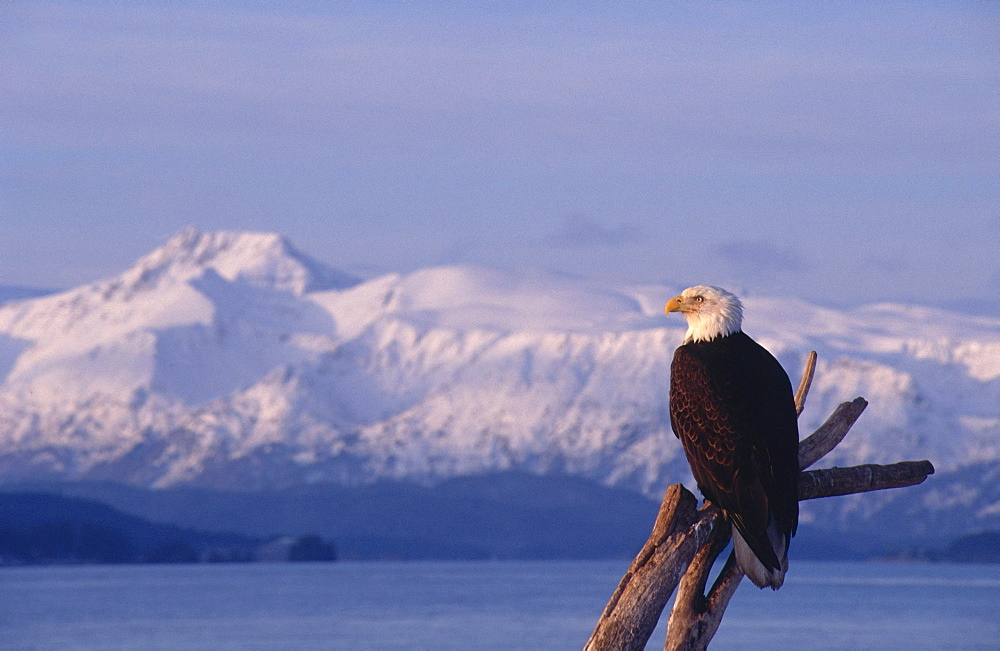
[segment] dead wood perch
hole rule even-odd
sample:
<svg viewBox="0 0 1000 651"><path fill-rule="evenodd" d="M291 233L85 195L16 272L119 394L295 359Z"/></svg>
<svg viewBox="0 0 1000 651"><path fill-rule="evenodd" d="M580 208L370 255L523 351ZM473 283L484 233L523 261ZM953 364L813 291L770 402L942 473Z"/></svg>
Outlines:
<svg viewBox="0 0 1000 651"><path fill-rule="evenodd" d="M731 539L729 525L718 508L710 504L698 508L696 497L679 483L667 489L651 534L614 591L584 649L588 651L643 649L652 633L670 596L678 590L669 620L665 649L705 649L718 628L725 610L743 576L731 554L711 589L706 593L707 578L715 560ZM929 461L906 461L889 465L866 465L810 471L804 471L836 447L861 415L868 403L860 397L838 406L825 423L799 444L799 464L802 471L799 480L800 500L820 498L915 485L924 481L935 470ZM795 399L797 412L801 413L814 374L816 354L811 351Z"/></svg>

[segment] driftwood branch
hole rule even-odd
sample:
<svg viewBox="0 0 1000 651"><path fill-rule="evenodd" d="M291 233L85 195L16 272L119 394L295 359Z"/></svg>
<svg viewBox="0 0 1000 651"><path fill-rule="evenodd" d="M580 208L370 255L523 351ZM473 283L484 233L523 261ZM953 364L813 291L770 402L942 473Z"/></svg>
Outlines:
<svg viewBox="0 0 1000 651"><path fill-rule="evenodd" d="M713 519L700 518L696 512L697 500L692 493L679 484L668 487L652 533L626 573L606 606L599 623L587 644L585 649L611 649L642 648L652 633L663 609L697 550L705 543L714 528Z"/></svg>
<svg viewBox="0 0 1000 651"><path fill-rule="evenodd" d="M803 500L845 495L884 489L906 487L921 483L935 470L929 461L906 461L888 465L871 464L842 468L834 468L804 472L799 476L799 499Z"/></svg>
<svg viewBox="0 0 1000 651"><path fill-rule="evenodd" d="M715 560L730 541L730 527L720 510L709 502L696 510L697 498L678 483L667 489L651 535L619 583L584 648L588 650L643 649L652 633L670 596L676 588L677 593L668 623L665 649L705 649L720 624L723 615L743 576L732 553L711 588L706 592L707 578ZM915 485L924 481L935 470L929 461L909 461L888 465L866 465L801 472L799 480L800 500L820 498ZM799 444L799 468L808 468L836 447L860 416L867 404L862 397L838 406L824 424ZM812 380L816 359L814 351L807 360L802 380L795 395L796 411L801 414Z"/></svg>
<svg viewBox="0 0 1000 651"><path fill-rule="evenodd" d="M798 452L800 469L807 469L831 451L840 443L857 420L868 404L864 398L858 397L852 401L840 404L822 425L812 434L800 442Z"/></svg>
<svg viewBox="0 0 1000 651"><path fill-rule="evenodd" d="M800 383L794 395L794 400L796 408L796 414L800 415L804 409L806 400L813 379L817 359L817 355L815 351L810 351L807 357L804 370Z"/></svg>

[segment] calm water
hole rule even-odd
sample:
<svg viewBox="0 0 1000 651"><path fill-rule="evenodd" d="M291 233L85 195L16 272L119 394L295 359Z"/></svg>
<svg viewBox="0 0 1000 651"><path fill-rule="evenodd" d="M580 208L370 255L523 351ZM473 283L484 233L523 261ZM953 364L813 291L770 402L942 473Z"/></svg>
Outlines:
<svg viewBox="0 0 1000 651"><path fill-rule="evenodd" d="M400 649L580 649L627 564L624 560L593 562L366 563L0 568L0 648L11 648ZM711 648L899 648L1000 648L1000 566L817 563L797 561L781 592L760 592L745 581L731 603ZM663 633L658 630L648 648L662 648Z"/></svg>

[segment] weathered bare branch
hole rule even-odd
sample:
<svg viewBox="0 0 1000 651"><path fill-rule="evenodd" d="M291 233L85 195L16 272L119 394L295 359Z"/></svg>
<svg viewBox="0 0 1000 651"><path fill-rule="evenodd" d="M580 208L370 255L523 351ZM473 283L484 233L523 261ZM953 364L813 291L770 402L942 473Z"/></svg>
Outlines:
<svg viewBox="0 0 1000 651"><path fill-rule="evenodd" d="M716 558L726 547L730 538L730 527L725 518L718 517L707 542L699 548L678 586L675 602L670 614L665 649L697 648L697 640L710 640L721 622L722 614L743 575L734 562L728 564L719 577L708 598L704 597L708 573ZM727 572L733 575L731 588L717 590L716 586L727 576ZM709 504L702 509L719 509ZM715 602L708 603L714 596ZM697 571L690 570L698 567Z"/></svg>
<svg viewBox="0 0 1000 651"><path fill-rule="evenodd" d="M677 596L668 624L667 649L704 649L721 622L723 614L743 575L731 556L706 597L704 592L708 574L717 556L728 544L729 528L719 509L710 503L696 511L697 498L681 485L676 484L669 487L662 504L653 532L612 595L585 649L642 649L654 629L671 594L677 587ZM917 485L935 471L929 461L908 461L885 466L872 464L801 472L799 483L801 500Z"/></svg>
<svg viewBox="0 0 1000 651"><path fill-rule="evenodd" d="M729 542L729 529L724 519L718 517L710 537L697 551L679 584L674 606L671 612L665 649L704 649L720 625L724 612L743 577L732 554L709 592L705 592L707 577L717 557ZM935 470L928 461L911 461L884 466L868 465L801 472L799 482L800 500L812 499L921 484ZM699 514L704 517L703 511L715 508L710 505L702 508Z"/></svg>
<svg viewBox="0 0 1000 651"><path fill-rule="evenodd" d="M728 544L730 529L720 510L709 502L696 511L697 498L681 485L675 484L667 490L651 535L612 595L584 649L642 649L652 633L667 601L676 587L677 595L669 620L665 649L705 649L716 631L727 606L743 577L732 554L710 590L705 594L707 578L715 559ZM909 461L888 465L868 465L801 472L799 480L800 500L812 499L914 485L923 482L935 470L929 461ZM837 446L866 408L867 402L861 397L838 406L824 424L799 444L799 460L801 469L808 468ZM810 352L795 398L797 413L801 413L814 374L816 355Z"/></svg>
<svg viewBox="0 0 1000 651"><path fill-rule="evenodd" d="M821 459L840 443L857 420L868 404L864 398L858 397L852 401L840 404L823 424L811 435L799 443L799 463L800 469L806 469Z"/></svg>
<svg viewBox="0 0 1000 651"><path fill-rule="evenodd" d="M642 649L655 627L665 605L695 553L708 537L721 514L716 508L714 517L700 519L696 512L697 500L692 493L677 483L667 489L653 532L622 579L607 605L584 650L609 649Z"/></svg>
<svg viewBox="0 0 1000 651"><path fill-rule="evenodd" d="M799 481L799 499L804 500L843 495L916 485L922 483L929 475L934 473L933 465L927 460L920 461L906 461L888 465L869 464L850 467L815 470L801 473Z"/></svg>
<svg viewBox="0 0 1000 651"><path fill-rule="evenodd" d="M810 351L806 361L802 377L799 385L795 393L794 400L796 408L796 414L800 415L804 409L806 400L814 375L817 357L816 351Z"/></svg>

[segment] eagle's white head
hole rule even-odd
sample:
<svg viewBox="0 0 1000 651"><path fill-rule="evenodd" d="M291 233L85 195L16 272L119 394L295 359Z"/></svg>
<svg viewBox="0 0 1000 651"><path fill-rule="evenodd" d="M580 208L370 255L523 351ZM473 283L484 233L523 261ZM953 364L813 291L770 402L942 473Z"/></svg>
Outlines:
<svg viewBox="0 0 1000 651"><path fill-rule="evenodd" d="M686 289L679 295L669 300L665 308L666 313L681 312L689 324L683 343L709 341L718 337L732 334L741 330L743 307L738 297L722 288L699 285Z"/></svg>

